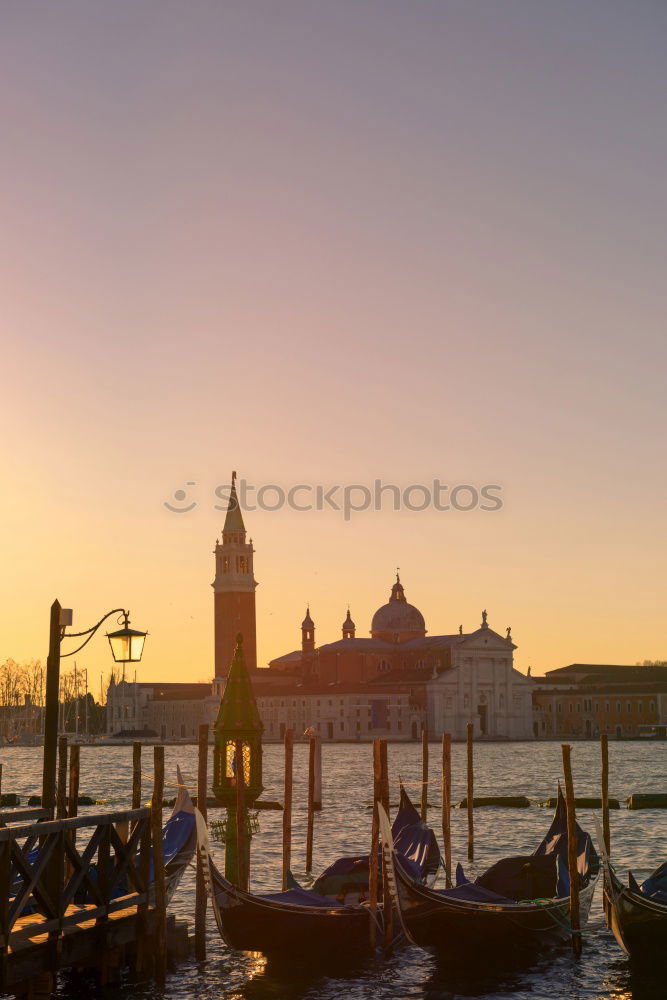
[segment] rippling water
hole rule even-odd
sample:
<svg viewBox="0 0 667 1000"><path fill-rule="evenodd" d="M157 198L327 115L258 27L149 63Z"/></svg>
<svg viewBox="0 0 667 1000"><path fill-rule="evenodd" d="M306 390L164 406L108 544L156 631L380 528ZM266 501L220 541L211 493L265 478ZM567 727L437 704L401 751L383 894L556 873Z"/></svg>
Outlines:
<svg viewBox="0 0 667 1000"><path fill-rule="evenodd" d="M269 967L262 958L232 952L220 941L209 912L207 963L186 963L168 976L165 998L179 1000L196 995L201 1000L295 1000L353 998L448 1000L459 997L601 1000L664 1000L667 996L667 979L633 970L602 922L601 895L598 889L585 938L583 958L575 962L567 947L520 970L489 968L481 940L479 960L470 970L450 969L417 948L401 948L390 961L376 960L342 975L328 970L304 970L300 976ZM323 810L315 818L314 870L321 869L337 856L369 850L372 766L370 745L324 745L323 750ZM478 744L475 748L475 795L527 795L534 803L553 795L561 772L560 746L554 743ZM529 809L475 809L476 868L481 871L503 855L532 852L550 823L550 811L535 806ZM621 872L630 865L641 878L667 857L667 811L629 811L623 808L611 812L612 853ZM622 801L632 792L667 791L667 743L610 743L610 794ZM81 747L81 793L108 801L109 806L128 807L131 795L131 747ZM252 840L251 889L279 890L281 857L281 812L260 812L260 833ZM27 795L41 792L41 748L4 748L3 791ZM295 746L295 768L292 867L297 878L304 876L307 746ZM389 769L396 802L398 774L418 799L421 774L421 747L416 744L389 746ZM599 746L593 742L573 745L573 770L576 795L599 795ZM264 753L264 799L282 799L283 747L267 746ZM192 789L196 784L196 747L166 747L166 781L175 781L175 765L179 762ZM171 905L178 917L193 920L194 873L188 870ZM431 744L432 824L440 833L439 745ZM465 746L457 744L452 747L453 801L465 795ZM465 810L452 811L453 859L465 858L467 829ZM103 992L107 1000L158 997L154 985L127 982L119 990ZM61 997L92 995L92 989L64 976L58 990ZM144 748L145 798L149 798L152 779L152 748ZM591 812L580 811L580 823L592 829Z"/></svg>

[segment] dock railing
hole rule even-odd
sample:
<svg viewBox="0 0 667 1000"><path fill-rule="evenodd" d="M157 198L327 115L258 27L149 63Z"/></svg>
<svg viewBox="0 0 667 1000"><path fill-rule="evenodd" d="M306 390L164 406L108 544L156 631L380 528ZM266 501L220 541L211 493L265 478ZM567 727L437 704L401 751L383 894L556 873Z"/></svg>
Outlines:
<svg viewBox="0 0 667 1000"><path fill-rule="evenodd" d="M118 911L134 911L140 923L145 923L149 905L151 846L150 811L148 807L105 814L95 814L43 822L21 823L0 828L0 966L4 979L8 956L22 942L47 934L50 941L57 940L64 932L83 924L98 927ZM29 817L24 813L0 813L0 823L13 823ZM126 843L118 834L116 824L128 823L131 831Z"/></svg>

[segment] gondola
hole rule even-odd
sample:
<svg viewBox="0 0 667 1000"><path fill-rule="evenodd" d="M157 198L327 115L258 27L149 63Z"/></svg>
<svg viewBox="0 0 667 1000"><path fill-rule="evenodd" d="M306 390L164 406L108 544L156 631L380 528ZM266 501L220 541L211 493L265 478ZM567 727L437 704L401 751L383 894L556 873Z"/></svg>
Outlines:
<svg viewBox="0 0 667 1000"><path fill-rule="evenodd" d="M351 959L369 952L372 914L366 897L368 892L369 860L368 855L337 859L315 882L312 890L296 886L283 892L259 894L244 891L230 883L218 870L211 858L205 821L197 811L198 846L217 927L223 940L233 949L256 952L285 961L323 960L328 956ZM438 871L440 856L434 834L422 821L402 788L400 806L392 827L392 840L403 863L417 883ZM382 908L381 901L377 913L381 922Z"/></svg>
<svg viewBox="0 0 667 1000"><path fill-rule="evenodd" d="M173 896L185 870L194 857L197 841L197 832L194 806L178 765L177 774L178 789L172 813L163 828L163 861L165 868L165 879L168 903ZM152 853L149 871L149 882L152 890L154 881ZM140 854L137 855L137 866L140 860Z"/></svg>
<svg viewBox="0 0 667 1000"><path fill-rule="evenodd" d="M197 835L194 806L179 767L177 765L177 793L171 815L162 828L163 863L165 871L165 884L168 904L170 902L188 865L192 860L196 849ZM112 861L110 873L112 899L122 897L133 890L126 873L116 878ZM151 849L149 867L149 902L154 903L155 884L153 851ZM76 898L76 902L95 902L89 893L85 893L85 898ZM141 868L141 851L138 850L134 863L137 870ZM91 867L91 876L95 881L97 865Z"/></svg>
<svg viewBox="0 0 667 1000"><path fill-rule="evenodd" d="M460 864L457 868L456 886L439 891L416 882L399 857L389 846L386 834L386 821L381 817L385 854L391 870L390 888L406 934L413 943L452 959L465 959L482 954L506 957L535 952L571 937L569 917L570 900L567 867L567 824L564 798L559 788L557 808L548 832L533 854L526 857L512 857L501 860L473 882L467 881ZM580 889L580 918L583 926L588 916L600 865L590 836L577 825L577 848Z"/></svg>
<svg viewBox="0 0 667 1000"><path fill-rule="evenodd" d="M624 886L607 858L603 854L604 874L604 892L609 925L620 947L632 958L643 962L663 960L667 949L667 863L663 863L640 886L632 874L628 872L628 887Z"/></svg>

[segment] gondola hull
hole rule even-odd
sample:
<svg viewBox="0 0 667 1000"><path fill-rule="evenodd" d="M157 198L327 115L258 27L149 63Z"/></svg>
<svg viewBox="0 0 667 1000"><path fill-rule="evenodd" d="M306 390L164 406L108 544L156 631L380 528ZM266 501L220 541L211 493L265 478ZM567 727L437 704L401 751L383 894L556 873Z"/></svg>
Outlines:
<svg viewBox="0 0 667 1000"><path fill-rule="evenodd" d="M569 915L569 898L522 904L496 905L447 898L443 894L414 883L396 863L395 868L395 880L398 902L406 930L415 944L448 957L465 960L482 952L487 955L532 954L571 938ZM582 925L586 922L592 901L595 885L594 880L580 891L580 917Z"/></svg>
<svg viewBox="0 0 667 1000"><path fill-rule="evenodd" d="M643 962L663 961L667 946L667 905L622 885L612 868L605 868L605 893L606 909L609 916L609 925L620 947L630 956Z"/></svg>
<svg viewBox="0 0 667 1000"><path fill-rule="evenodd" d="M355 961L374 952L374 941L382 941L382 886L379 880L377 908L373 914L369 905L358 901L360 891L367 892L369 887L360 878L364 861L368 873L369 859L365 856L347 856L339 859L327 868L309 890L298 887L279 893L260 895L243 890L231 884L217 869L211 857L206 822L198 811L196 817L199 856L219 933L228 945L240 951L260 952L274 960L303 964L334 959L337 963ZM417 877L425 878L437 870L440 857L434 834L423 822L402 787L401 805L388 836ZM346 893L350 893L356 901L345 903ZM374 925L377 933L372 935Z"/></svg>
<svg viewBox="0 0 667 1000"><path fill-rule="evenodd" d="M213 907L220 934L229 946L242 951L259 951L269 957L277 957L281 959L318 960L329 955L344 957L355 955L360 956L370 951L371 913L367 906L332 907L294 906L245 892L229 883L209 860Z"/></svg>

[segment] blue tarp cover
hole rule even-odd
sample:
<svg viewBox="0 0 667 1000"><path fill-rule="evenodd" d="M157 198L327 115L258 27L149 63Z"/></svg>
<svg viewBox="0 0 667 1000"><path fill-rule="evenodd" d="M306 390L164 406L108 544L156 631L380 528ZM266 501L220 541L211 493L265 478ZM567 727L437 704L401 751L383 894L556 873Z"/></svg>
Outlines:
<svg viewBox="0 0 667 1000"><path fill-rule="evenodd" d="M392 825L392 833L395 849L400 857L402 865L416 881L421 881L426 875L437 871L440 861L440 854L434 833L423 821L402 787L399 809ZM329 896L337 896L346 888L352 887L367 888L369 877L369 855L358 855L340 858L330 865L318 878L313 886L313 893Z"/></svg>
<svg viewBox="0 0 667 1000"><path fill-rule="evenodd" d="M644 881L640 887L640 891L658 902L667 903L667 861L657 868L655 872Z"/></svg>
<svg viewBox="0 0 667 1000"><path fill-rule="evenodd" d="M559 786L557 808L548 832L534 853L534 858L553 854L556 865L556 894L554 898L566 898L571 893L567 867L567 823L565 802ZM504 896L479 884L492 870L485 872L474 884L468 880L461 864L457 864L455 874L455 888L439 890L442 895L474 902L509 903L517 902L517 899ZM588 877L592 861L597 858L590 836L577 825L577 842L578 868L581 882ZM501 867L504 862L498 862L493 868ZM667 865L664 879L667 883ZM513 859L502 859L508 862ZM494 887L499 888L500 882Z"/></svg>

